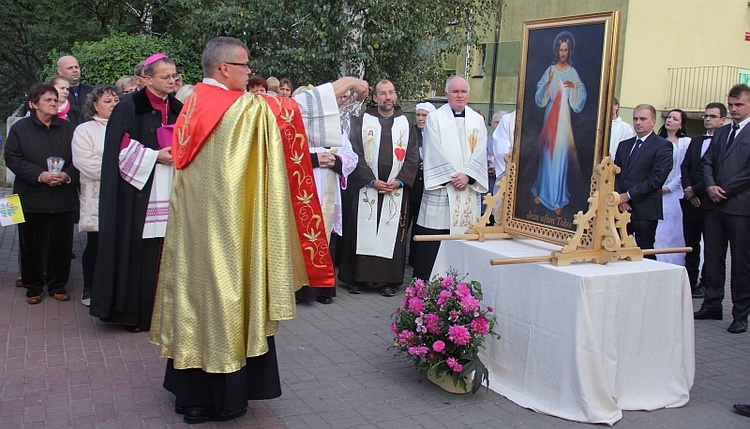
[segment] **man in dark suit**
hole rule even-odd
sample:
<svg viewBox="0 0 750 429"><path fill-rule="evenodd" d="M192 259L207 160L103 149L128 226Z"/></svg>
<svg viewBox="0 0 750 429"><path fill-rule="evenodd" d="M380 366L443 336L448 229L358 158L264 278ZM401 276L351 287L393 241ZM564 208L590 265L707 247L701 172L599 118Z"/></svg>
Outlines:
<svg viewBox="0 0 750 429"><path fill-rule="evenodd" d="M636 136L621 142L618 146L614 162L622 169L616 178L615 187L620 196L619 210L631 212L631 220L627 227L629 235L634 233L636 242L641 249L653 249L658 220L663 218L662 203L662 188L672 167L673 144L652 132L656 122L656 110L652 105L642 104L635 107L633 114L633 125ZM656 259L653 255L646 258Z"/></svg>
<svg viewBox="0 0 750 429"><path fill-rule="evenodd" d="M728 95L728 109L733 122L717 130L701 164L703 175L703 186L698 191L705 189L707 196L703 203L707 210L705 242L706 248L706 286L705 297L700 310L695 313L695 319L722 319L722 301L724 297L726 252L728 243L731 250L731 292L733 321L727 330L732 333L741 333L747 331L747 320L750 309L750 228L750 126L750 89L745 83L733 86Z"/></svg>
<svg viewBox="0 0 750 429"><path fill-rule="evenodd" d="M86 100L91 94L93 87L80 83L81 73L79 62L74 56L68 55L59 58L57 62L57 73L67 78L70 84L70 90L68 96L71 110L76 113L69 115L69 120L75 125L79 124L82 118L81 112Z"/></svg>
<svg viewBox="0 0 750 429"><path fill-rule="evenodd" d="M707 150L716 129L723 125L727 112L726 106L718 102L712 102L707 105L702 116L706 131L704 135L693 137L688 148L681 167L681 177L684 194L684 198L680 200L683 216L683 233L685 245L693 248L692 252L686 254L685 264L690 282L693 298L703 298L705 294L705 266L699 282L699 270L701 259L701 237L705 231L705 211L702 207L702 199L706 198L705 192L696 193L695 189L702 189L702 173L700 167L701 159Z"/></svg>

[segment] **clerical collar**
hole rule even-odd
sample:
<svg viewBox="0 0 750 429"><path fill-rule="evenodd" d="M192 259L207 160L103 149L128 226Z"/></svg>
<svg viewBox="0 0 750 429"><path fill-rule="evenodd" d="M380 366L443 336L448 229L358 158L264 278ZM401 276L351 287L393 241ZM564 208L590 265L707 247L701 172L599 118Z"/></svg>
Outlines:
<svg viewBox="0 0 750 429"><path fill-rule="evenodd" d="M205 77L202 82L207 85L216 86L226 90L230 90L227 86L215 79L207 77Z"/></svg>
<svg viewBox="0 0 750 429"><path fill-rule="evenodd" d="M465 109L459 113L455 111L452 110L453 112L454 117L465 117L466 110Z"/></svg>

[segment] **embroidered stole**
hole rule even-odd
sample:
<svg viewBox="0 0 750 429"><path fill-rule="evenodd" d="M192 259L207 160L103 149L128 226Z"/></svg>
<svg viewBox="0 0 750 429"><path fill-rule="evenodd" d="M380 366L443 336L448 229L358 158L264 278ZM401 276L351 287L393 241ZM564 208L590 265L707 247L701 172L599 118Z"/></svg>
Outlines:
<svg viewBox="0 0 750 429"><path fill-rule="evenodd" d="M356 254L381 257L392 260L399 227L403 194L403 188L398 188L394 192L384 195L382 212L378 223L378 191L374 187L364 186L358 191L357 237ZM408 143L410 130L409 123L405 116L394 117L391 132L393 142L381 142L381 128L378 117L364 113L362 127L362 136L363 150L366 162L377 179L378 175L380 144L391 144L392 166L387 182L394 180L397 176L403 164Z"/></svg>
<svg viewBox="0 0 750 429"><path fill-rule="evenodd" d="M466 129L472 125L467 123L471 118L468 106L464 120L455 120L451 109L442 108L438 111L440 124L440 136L441 144L446 156L456 171L465 171L465 166L469 163L477 145L478 132L476 128ZM447 185L447 189L450 211L450 234L461 234L474 225L481 213L480 195L469 185L462 191L458 191L453 185ZM486 171L483 176L486 178Z"/></svg>

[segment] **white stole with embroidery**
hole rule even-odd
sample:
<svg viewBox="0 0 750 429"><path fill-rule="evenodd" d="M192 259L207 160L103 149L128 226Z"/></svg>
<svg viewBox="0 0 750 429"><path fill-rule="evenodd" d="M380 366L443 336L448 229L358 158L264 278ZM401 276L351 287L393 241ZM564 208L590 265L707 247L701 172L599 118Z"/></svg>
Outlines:
<svg viewBox="0 0 750 429"><path fill-rule="evenodd" d="M481 213L480 194L488 191L487 172L486 127L480 115L467 106L465 118L455 118L448 104L428 115L423 141L424 155L424 182L425 190L417 224L432 229L450 229L450 233L463 233L476 222ZM474 179L474 183L467 186L463 191L459 191L451 184L452 176L457 173L463 173Z"/></svg>
<svg viewBox="0 0 750 429"><path fill-rule="evenodd" d="M403 193L403 188L399 188L384 196L382 211L378 224L378 191L374 187L364 186L358 191L357 237L356 254L374 256L392 259L398 232L401 212ZM366 113L363 115L362 132L363 151L367 163L377 179L381 139L381 128L378 117ZM408 119L404 116L399 116L394 119L391 131L392 139L392 167L387 182L394 180L402 167L409 140L410 129Z"/></svg>

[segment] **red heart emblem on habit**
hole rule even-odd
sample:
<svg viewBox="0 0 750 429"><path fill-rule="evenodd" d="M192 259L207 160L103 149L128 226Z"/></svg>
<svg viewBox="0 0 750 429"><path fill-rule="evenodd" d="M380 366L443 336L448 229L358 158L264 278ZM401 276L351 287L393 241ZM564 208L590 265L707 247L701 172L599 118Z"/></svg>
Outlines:
<svg viewBox="0 0 750 429"><path fill-rule="evenodd" d="M402 148L396 148L394 151L396 157L399 162L403 161L405 157L405 150Z"/></svg>

